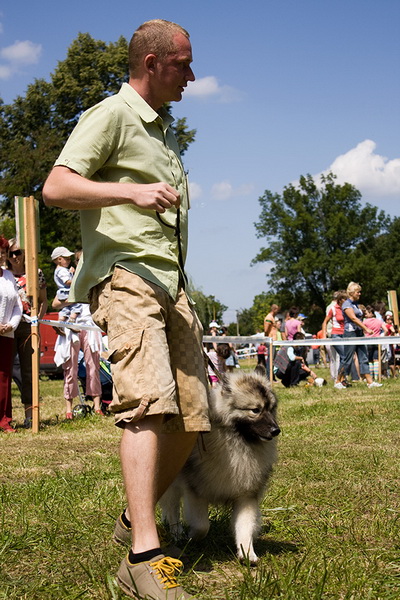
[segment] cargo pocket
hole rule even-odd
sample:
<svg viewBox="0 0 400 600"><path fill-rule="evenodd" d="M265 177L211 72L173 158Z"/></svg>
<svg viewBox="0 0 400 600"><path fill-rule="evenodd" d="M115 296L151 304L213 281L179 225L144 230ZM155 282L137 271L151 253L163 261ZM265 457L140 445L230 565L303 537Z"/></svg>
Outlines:
<svg viewBox="0 0 400 600"><path fill-rule="evenodd" d="M109 340L110 348L116 348L111 350L108 359L111 365L114 389L112 409L115 412L138 406L143 397L143 361L141 356L144 351L143 345L144 337L144 329L131 329L119 334L114 338Z"/></svg>
<svg viewBox="0 0 400 600"><path fill-rule="evenodd" d="M100 329L106 333L108 329L109 305L111 298L111 286L110 288L111 276L101 283L90 289L88 296L89 296L89 305L92 318L95 323Z"/></svg>

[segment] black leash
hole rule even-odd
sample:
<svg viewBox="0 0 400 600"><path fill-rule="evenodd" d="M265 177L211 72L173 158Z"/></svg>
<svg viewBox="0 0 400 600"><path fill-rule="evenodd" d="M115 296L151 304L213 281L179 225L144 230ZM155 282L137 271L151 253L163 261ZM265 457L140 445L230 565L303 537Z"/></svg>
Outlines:
<svg viewBox="0 0 400 600"><path fill-rule="evenodd" d="M162 219L160 213L156 212L157 217L160 223L165 226L169 228L174 230L174 234L177 239L178 249L178 261L185 284L189 283L184 268L184 263L183 256L181 235L180 224L180 208L178 208L177 211L176 221L176 225L171 225Z"/></svg>

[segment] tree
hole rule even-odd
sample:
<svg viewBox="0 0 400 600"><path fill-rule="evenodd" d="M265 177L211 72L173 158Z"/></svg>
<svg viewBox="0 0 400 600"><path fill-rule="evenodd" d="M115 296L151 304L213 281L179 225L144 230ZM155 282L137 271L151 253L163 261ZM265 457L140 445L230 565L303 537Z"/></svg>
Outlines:
<svg viewBox="0 0 400 600"><path fill-rule="evenodd" d="M121 36L115 44L93 39L88 33L80 33L70 46L65 60L60 62L52 75L50 83L40 78L28 86L25 96L19 96L13 104L7 105L0 101L0 142L2 150L0 157L0 212L10 217L14 215L14 196L32 195L40 201L42 188L48 173L83 111L108 96L116 92L127 78L128 62L127 50L128 44L126 39ZM53 247L61 244L74 249L80 245L79 211L66 211L46 206L40 202L40 222L42 257L41 264L48 278L52 271L49 256ZM174 128L183 154L194 140L196 131L188 129L184 118L175 120Z"/></svg>
<svg viewBox="0 0 400 600"><path fill-rule="evenodd" d="M375 265L374 250L376 238L385 233L390 224L390 219L384 212L369 204L361 205L361 193L349 183L341 185L335 183L336 176L331 173L326 176L322 175L319 187L310 175L300 177L299 186L287 185L281 195L266 191L259 201L262 208L259 222L255 223L258 238L267 238L269 245L261 249L253 262L271 262L272 266L268 281L272 289L278 297L282 294L291 297L292 303L304 307L318 307L324 311L332 291L346 287L350 280L365 282L366 278L373 280L375 275Z"/></svg>
<svg viewBox="0 0 400 600"><path fill-rule="evenodd" d="M202 324L205 334L207 334L209 329L209 325L211 321L216 320L220 325L223 321L223 313L229 308L220 302L212 295L207 296L199 289L194 289L194 284L190 281L190 295L196 303L196 312Z"/></svg>

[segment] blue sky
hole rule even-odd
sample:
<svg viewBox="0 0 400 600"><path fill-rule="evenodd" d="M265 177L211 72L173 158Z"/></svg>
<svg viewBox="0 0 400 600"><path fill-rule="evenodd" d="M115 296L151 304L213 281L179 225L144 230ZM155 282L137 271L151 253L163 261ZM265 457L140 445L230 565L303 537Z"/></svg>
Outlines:
<svg viewBox="0 0 400 600"><path fill-rule="evenodd" d="M253 297L266 289L267 263L250 268L250 262L264 242L255 237L254 223L260 214L258 199L266 189L280 193L285 185L308 173L315 175L333 169L340 181L350 181L362 192L364 200L380 207L393 216L400 216L400 120L399 116L400 4L399 0L267 0L182 2L153 0L150 4L121 0L104 5L96 0L70 0L67 4L45 0L22 4L5 0L0 8L0 95L6 104L13 101L36 78L48 78L79 32L88 32L97 39L116 41L121 34L128 39L140 23L151 18L163 18L181 23L191 33L194 57L193 67L197 81L185 91L184 99L173 107L175 117L187 116L189 127L197 129L196 141L184 157L191 183L192 202L188 270L196 285L228 306L225 321L235 320L235 310L252 306Z"/></svg>

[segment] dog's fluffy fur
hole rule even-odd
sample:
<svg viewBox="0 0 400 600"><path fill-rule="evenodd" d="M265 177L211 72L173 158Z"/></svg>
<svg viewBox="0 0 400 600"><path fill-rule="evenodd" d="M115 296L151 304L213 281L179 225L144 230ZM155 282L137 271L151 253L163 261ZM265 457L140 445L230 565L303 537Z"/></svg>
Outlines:
<svg viewBox="0 0 400 600"><path fill-rule="evenodd" d="M184 520L189 527L189 536L195 540L205 537L209 529L208 505L232 504L232 524L239 558L247 557L252 563L258 559L253 547L253 540L259 530L261 518L259 504L265 491L273 466L277 459L277 436L280 432L276 418L277 400L266 378L256 373L233 373L228 375L222 385L211 390L210 407L211 431L201 436L178 477L160 500L164 518L175 536L179 537L183 530L180 521L180 501L183 497Z"/></svg>

